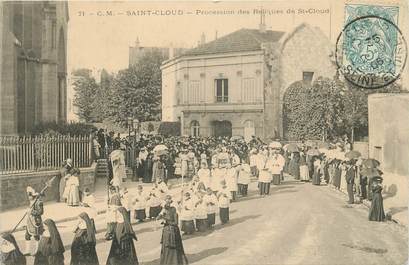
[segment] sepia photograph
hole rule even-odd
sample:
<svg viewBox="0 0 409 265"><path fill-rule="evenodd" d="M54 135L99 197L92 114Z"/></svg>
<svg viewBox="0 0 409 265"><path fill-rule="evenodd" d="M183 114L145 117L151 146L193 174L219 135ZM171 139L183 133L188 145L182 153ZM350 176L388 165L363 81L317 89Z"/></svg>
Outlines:
<svg viewBox="0 0 409 265"><path fill-rule="evenodd" d="M128 0L108 1L104 0L0 1L0 265L289 265L408 265L409 143L409 73L408 68L409 0L241 0L160 0L150 1Z"/></svg>

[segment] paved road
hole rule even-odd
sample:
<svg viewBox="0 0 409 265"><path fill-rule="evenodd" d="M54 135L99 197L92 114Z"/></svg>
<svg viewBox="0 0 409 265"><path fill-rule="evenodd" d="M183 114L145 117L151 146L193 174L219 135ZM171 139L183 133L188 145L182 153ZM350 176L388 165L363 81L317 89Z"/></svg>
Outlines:
<svg viewBox="0 0 409 265"><path fill-rule="evenodd" d="M260 198L257 194L257 183L251 184L249 197L243 199L231 205L231 222L225 226L217 225L212 232L185 237L183 242L190 264L295 264L312 265L361 264L365 265L374 264L390 265L397 264L405 264L408 255L407 230L393 222L381 223L367 221L367 208L362 205L346 206L346 196L325 186L313 186L309 183L302 183L294 181L286 181L280 186L273 187L271 196ZM146 265L152 265L159 264L161 228L154 221L133 226L139 239L136 245L137 252L140 263ZM97 220L97 228L100 232L97 236L98 241L97 250L101 264L105 264L111 242L103 241L104 231L104 219L101 215ZM67 265L70 258L69 248L73 236L71 229L73 222L58 224L64 241L67 246L66 257ZM23 233L19 232L17 236L21 246L23 246ZM28 263L32 265L32 257Z"/></svg>

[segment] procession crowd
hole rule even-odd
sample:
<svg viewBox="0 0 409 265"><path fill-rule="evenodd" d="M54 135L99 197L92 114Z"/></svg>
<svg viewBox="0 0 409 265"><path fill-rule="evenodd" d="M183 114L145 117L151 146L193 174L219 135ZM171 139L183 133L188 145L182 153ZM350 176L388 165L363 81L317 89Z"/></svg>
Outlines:
<svg viewBox="0 0 409 265"><path fill-rule="evenodd" d="M94 142L95 157L101 156L109 150L109 171L106 221L107 229L104 239L113 241L106 264L139 264L134 243L137 238L131 224L137 222L144 222L148 220L161 220L163 226L161 242L162 246L160 264L187 264L188 261L184 251L181 232L188 235L213 229L217 215L222 226L229 222L230 206L248 195L248 186L253 181L258 181L258 191L260 198L270 195L270 185L280 185L284 178L290 175L296 180L310 182L314 185L327 185L335 189L347 190L349 197L348 203L357 203L365 199L373 200L368 219L372 221L384 221L385 217L382 201L382 173L378 168L379 162L373 159L361 159L359 152L350 150L349 144L339 142L332 144L327 143L315 144L304 143L284 145L278 141L273 141L267 144L254 137L247 143L241 138L210 138L178 137L161 138L152 136L140 139L136 144L138 149L133 170L133 181L140 179L145 183L154 183L150 187L139 185L136 193L130 193L122 184L126 177L124 152L128 143L123 140L110 138L110 147L105 134L102 146L97 135ZM99 264L96 251L95 226L96 211L93 196L87 189L79 199L78 185L74 178L80 173L68 159L64 169L65 186L61 192L62 199L72 206L81 205L88 209L79 215L71 250L71 264ZM49 219L42 221L43 207L41 199L42 194L28 188L30 207L26 228L27 252L35 257L35 264L64 264L64 249L58 230L53 221ZM4 234L2 244L8 246L1 259L6 264L25 264L25 257L19 249L12 234ZM168 179L174 177L180 179L182 183L181 192L172 195L167 184ZM33 250L33 244L38 246Z"/></svg>

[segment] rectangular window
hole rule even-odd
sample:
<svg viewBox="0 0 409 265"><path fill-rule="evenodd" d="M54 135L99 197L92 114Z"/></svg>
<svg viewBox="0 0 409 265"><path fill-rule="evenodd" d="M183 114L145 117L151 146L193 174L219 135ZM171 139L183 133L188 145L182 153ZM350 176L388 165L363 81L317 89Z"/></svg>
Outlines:
<svg viewBox="0 0 409 265"><path fill-rule="evenodd" d="M303 81L310 82L312 82L313 77L314 73L315 72L305 72L307 71L303 72Z"/></svg>
<svg viewBox="0 0 409 265"><path fill-rule="evenodd" d="M228 102L228 79L216 79L215 82L216 98L216 102Z"/></svg>

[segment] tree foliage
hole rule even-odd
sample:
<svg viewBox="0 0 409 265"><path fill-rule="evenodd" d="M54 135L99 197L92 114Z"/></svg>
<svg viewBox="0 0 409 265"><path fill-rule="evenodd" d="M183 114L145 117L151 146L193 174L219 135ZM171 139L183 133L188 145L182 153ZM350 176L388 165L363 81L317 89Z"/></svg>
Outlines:
<svg viewBox="0 0 409 265"><path fill-rule="evenodd" d="M72 72L72 76L74 80L73 86L76 93L75 92L74 104L78 109L77 115L78 115L80 119L86 122L92 122L95 120L93 114L95 106L94 102L95 102L98 94L99 86L96 81L91 75L91 71L86 69L80 69Z"/></svg>
<svg viewBox="0 0 409 265"><path fill-rule="evenodd" d="M161 106L161 73L160 66L164 58L162 54L158 52L153 52L144 55L138 63L128 69L123 70L119 72L113 83L108 106L108 111L107 115L113 119L116 122L124 124L129 116L138 118L141 121L145 121L160 120Z"/></svg>
<svg viewBox="0 0 409 265"><path fill-rule="evenodd" d="M128 117L137 118L141 121L156 121L160 120L161 108L161 72L160 67L163 60L165 59L161 53L157 51L153 51L142 56L138 63L127 69L122 70L115 76L108 73L102 69L100 83L98 83L91 76L91 71L86 69L80 69L73 72L73 76L76 80L74 83L74 88L76 92L74 103L79 109L78 114L81 119L87 122L100 122L107 119L121 125L126 125L126 121Z"/></svg>
<svg viewBox="0 0 409 265"><path fill-rule="evenodd" d="M301 81L293 83L287 90L284 97L283 109L284 113L284 125L285 137L291 140L314 139L336 139L345 135L354 136L355 139L368 135L368 95L375 93L399 93L404 92L399 85L395 84L379 89L373 90L359 88L343 82L336 78L332 79L326 78L319 78L312 84L306 83Z"/></svg>

